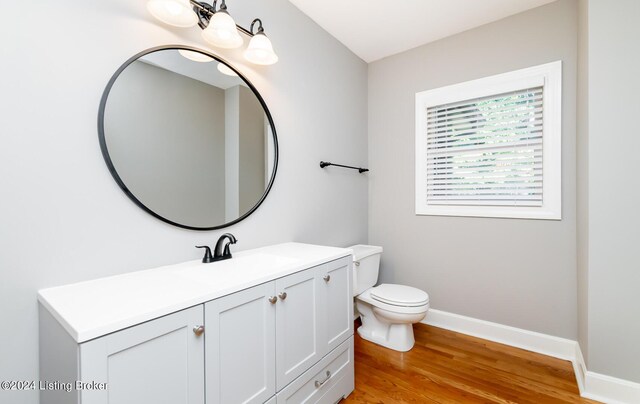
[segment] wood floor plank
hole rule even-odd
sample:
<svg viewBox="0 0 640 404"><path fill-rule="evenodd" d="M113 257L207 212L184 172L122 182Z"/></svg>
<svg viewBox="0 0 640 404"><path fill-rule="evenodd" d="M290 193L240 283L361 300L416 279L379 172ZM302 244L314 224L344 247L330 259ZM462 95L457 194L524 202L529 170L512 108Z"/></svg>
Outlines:
<svg viewBox="0 0 640 404"><path fill-rule="evenodd" d="M570 362L454 332L418 323L414 327L416 342L414 348L407 353L396 352L364 340L355 334L355 370L356 376L355 391L342 403L382 403L386 404L407 403L499 403L504 404L519 403L597 403L580 397L572 366Z"/></svg>

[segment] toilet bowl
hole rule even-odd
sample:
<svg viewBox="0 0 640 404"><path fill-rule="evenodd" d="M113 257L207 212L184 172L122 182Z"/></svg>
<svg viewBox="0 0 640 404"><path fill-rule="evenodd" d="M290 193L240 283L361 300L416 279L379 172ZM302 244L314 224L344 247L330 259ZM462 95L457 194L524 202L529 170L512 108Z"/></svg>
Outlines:
<svg viewBox="0 0 640 404"><path fill-rule="evenodd" d="M362 245L350 246L354 254L353 279L356 312L360 315L362 324L357 331L362 338L394 350L405 352L410 350L414 345L413 324L424 319L429 309L429 297L427 293L419 289L403 285L389 284L383 284L373 287L377 282L380 258L382 251L382 247Z"/></svg>

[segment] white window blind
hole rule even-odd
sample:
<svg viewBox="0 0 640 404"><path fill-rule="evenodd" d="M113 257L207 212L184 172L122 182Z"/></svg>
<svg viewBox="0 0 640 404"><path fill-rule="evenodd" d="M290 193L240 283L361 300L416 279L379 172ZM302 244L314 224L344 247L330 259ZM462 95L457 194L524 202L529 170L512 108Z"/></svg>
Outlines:
<svg viewBox="0 0 640 404"><path fill-rule="evenodd" d="M470 216L561 220L561 216L562 63L558 61L416 93L415 207L417 215Z"/></svg>
<svg viewBox="0 0 640 404"><path fill-rule="evenodd" d="M428 204L539 206L541 207L543 199L543 86L442 105L427 108L426 198Z"/></svg>

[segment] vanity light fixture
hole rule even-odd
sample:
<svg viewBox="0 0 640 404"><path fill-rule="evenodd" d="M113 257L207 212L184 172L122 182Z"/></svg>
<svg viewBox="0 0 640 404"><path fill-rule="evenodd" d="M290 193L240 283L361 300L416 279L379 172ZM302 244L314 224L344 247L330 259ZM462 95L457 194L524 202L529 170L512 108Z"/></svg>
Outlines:
<svg viewBox="0 0 640 404"><path fill-rule="evenodd" d="M213 61L214 59L208 56L201 53L188 50L184 49L179 49L178 51L180 55L181 55L186 58L191 60L197 62L205 63Z"/></svg>
<svg viewBox="0 0 640 404"><path fill-rule="evenodd" d="M206 27L202 32L203 39L212 45L220 48L229 49L233 49L242 46L244 42L238 31L236 24L232 17L228 14L225 1L223 0L218 11L211 16Z"/></svg>
<svg viewBox="0 0 640 404"><path fill-rule="evenodd" d="M147 7L150 13L159 20L170 25L187 28L198 24L202 30L202 36L205 41L216 47L227 49L237 48L243 45L244 41L240 33L244 34L251 38L248 46L244 53L244 57L251 63L262 65L270 65L278 62L278 57L275 53L271 42L264 32L261 20L257 18L253 20L249 30L237 24L227 11L226 0L216 0L211 4L194 0L148 0ZM257 24L257 30L254 34L254 28ZM221 6L217 7L218 2L219 1Z"/></svg>
<svg viewBox="0 0 640 404"><path fill-rule="evenodd" d="M225 74L225 75L234 77L238 77L238 75L230 68L226 65L222 63L218 63L217 68L217 70L221 73Z"/></svg>
<svg viewBox="0 0 640 404"><path fill-rule="evenodd" d="M252 63L262 65L269 65L274 64L278 61L278 57L273 50L273 47L271 42L265 34L262 25L262 21L259 19L255 19L250 26L250 30L253 36L247 48L244 52L244 57ZM254 35L254 26L257 22L259 25L256 33Z"/></svg>
<svg viewBox="0 0 640 404"><path fill-rule="evenodd" d="M185 28L195 26L198 22L198 17L194 14L189 0L149 0L147 4L148 11L157 19L167 24Z"/></svg>

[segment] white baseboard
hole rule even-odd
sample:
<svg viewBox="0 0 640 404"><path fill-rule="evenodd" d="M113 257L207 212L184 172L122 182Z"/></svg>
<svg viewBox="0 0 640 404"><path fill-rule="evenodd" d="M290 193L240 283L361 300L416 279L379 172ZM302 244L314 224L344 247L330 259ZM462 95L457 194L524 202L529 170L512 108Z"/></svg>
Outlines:
<svg viewBox="0 0 640 404"><path fill-rule="evenodd" d="M576 343L575 357L572 360L574 371L581 396L585 396L586 392L585 385L587 372L586 363L583 356L579 343Z"/></svg>
<svg viewBox="0 0 640 404"><path fill-rule="evenodd" d="M640 403L640 384L588 371L578 342L571 340L473 318L434 309L430 309L422 323L523 349L572 362L581 396L587 398L611 404L635 404Z"/></svg>
<svg viewBox="0 0 640 404"><path fill-rule="evenodd" d="M450 330L527 350L566 360L573 360L575 356L577 341L551 336L544 334L495 323L433 309L430 309L426 317L422 322L426 324Z"/></svg>
<svg viewBox="0 0 640 404"><path fill-rule="evenodd" d="M640 384L609 376L587 371L585 379L585 390L580 392L583 397L607 403L614 404L640 403Z"/></svg>

